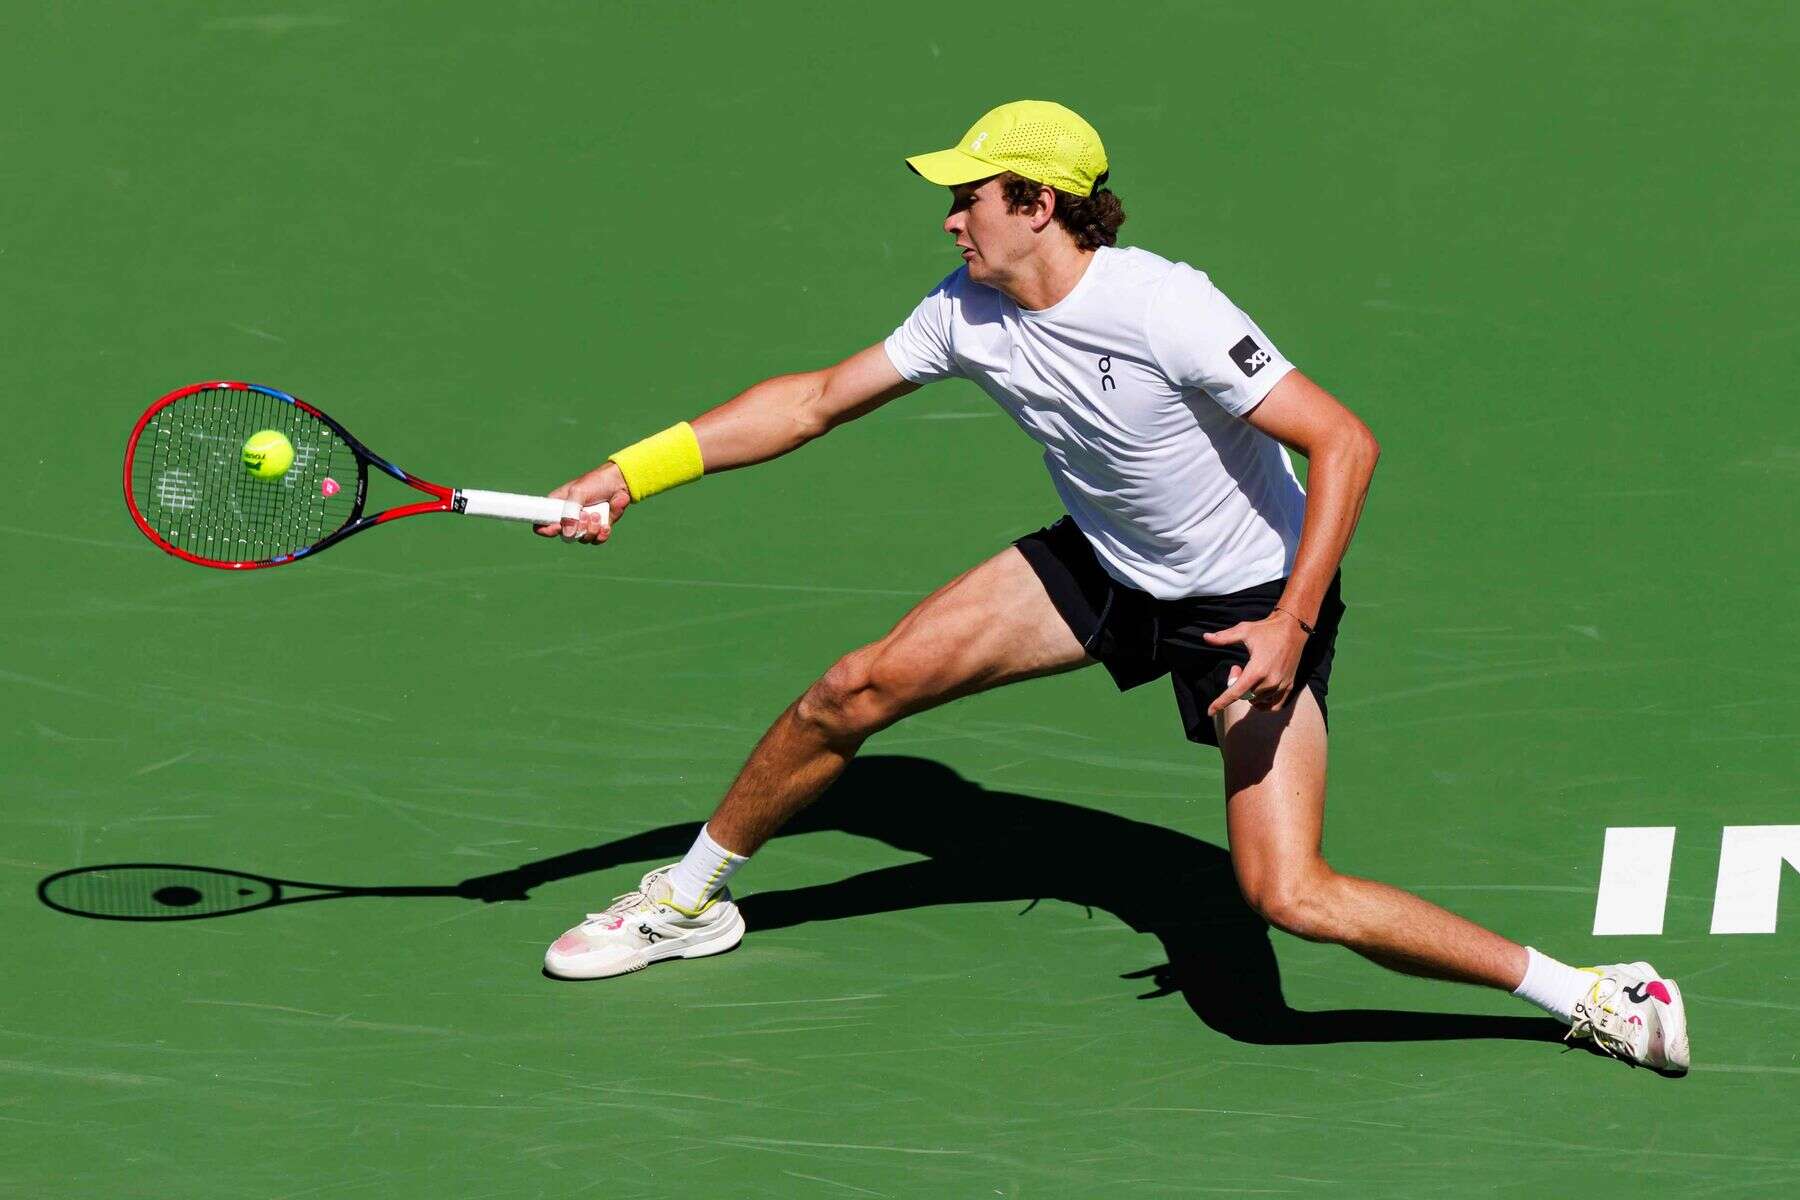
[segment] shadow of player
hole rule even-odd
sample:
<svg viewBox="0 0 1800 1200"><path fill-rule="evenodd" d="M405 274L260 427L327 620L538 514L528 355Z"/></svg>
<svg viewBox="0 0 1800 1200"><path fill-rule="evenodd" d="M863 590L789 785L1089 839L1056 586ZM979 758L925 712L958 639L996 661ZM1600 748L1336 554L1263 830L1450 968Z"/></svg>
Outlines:
<svg viewBox="0 0 1800 1200"><path fill-rule="evenodd" d="M1565 1027L1548 1017L1504 1017L1370 1009L1306 1011L1291 1008L1284 996L1267 924L1243 902L1225 849L1177 831L1073 804L981 788L939 763L911 757L871 756L855 760L822 799L783 830L782 837L830 830L873 839L923 858L828 884L745 896L738 902L752 931L950 904L1059 900L1105 911L1161 942L1167 962L1122 976L1152 984L1141 1000L1179 994L1206 1025L1243 1043L1280 1044L1476 1039L1557 1040ZM631 863L673 860L685 852L698 827L683 823L463 883L457 893L485 900L521 899L536 884Z"/></svg>

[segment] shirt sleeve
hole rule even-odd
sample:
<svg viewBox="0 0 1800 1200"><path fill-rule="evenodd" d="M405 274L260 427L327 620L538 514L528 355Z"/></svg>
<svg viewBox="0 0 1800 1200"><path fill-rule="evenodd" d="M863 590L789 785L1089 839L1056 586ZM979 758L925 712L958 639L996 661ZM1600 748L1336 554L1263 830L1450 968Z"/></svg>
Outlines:
<svg viewBox="0 0 1800 1200"><path fill-rule="evenodd" d="M884 342L884 349L893 366L908 382L920 385L959 375L960 371L952 350L951 330L958 284L966 270L961 268L943 280L922 299L909 316Z"/></svg>
<svg viewBox="0 0 1800 1200"><path fill-rule="evenodd" d="M1263 331L1200 271L1178 262L1151 301L1145 324L1149 346L1161 369L1179 388L1203 390L1225 410L1240 417L1256 406L1293 367Z"/></svg>

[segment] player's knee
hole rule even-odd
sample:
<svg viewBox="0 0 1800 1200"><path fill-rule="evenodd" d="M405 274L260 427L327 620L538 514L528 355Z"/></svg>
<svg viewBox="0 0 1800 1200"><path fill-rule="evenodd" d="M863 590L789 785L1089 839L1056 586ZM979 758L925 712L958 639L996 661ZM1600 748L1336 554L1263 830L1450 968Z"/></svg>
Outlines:
<svg viewBox="0 0 1800 1200"><path fill-rule="evenodd" d="M807 689L796 705L796 717L804 724L815 728L828 735L838 735L851 732L851 714L858 698L867 684L867 671L854 653L841 659Z"/></svg>
<svg viewBox="0 0 1800 1200"><path fill-rule="evenodd" d="M1302 867L1274 867L1240 874L1240 886L1246 902L1270 925L1307 940L1328 941L1335 926L1329 881L1333 872L1322 862Z"/></svg>
<svg viewBox="0 0 1800 1200"><path fill-rule="evenodd" d="M796 707L796 717L832 740L861 740L892 722L891 687L884 683L874 647L866 647L842 658L808 689Z"/></svg>

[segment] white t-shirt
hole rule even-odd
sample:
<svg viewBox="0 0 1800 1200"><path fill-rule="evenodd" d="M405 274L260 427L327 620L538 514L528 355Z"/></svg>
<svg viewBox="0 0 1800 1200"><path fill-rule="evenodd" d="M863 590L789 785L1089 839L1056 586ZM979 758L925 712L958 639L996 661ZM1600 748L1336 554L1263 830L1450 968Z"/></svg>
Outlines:
<svg viewBox="0 0 1800 1200"><path fill-rule="evenodd" d="M1113 578L1160 598L1227 594L1283 577L1292 569L1304 512L1304 494L1283 446L1242 420L1292 367L1265 334L1199 271L1140 249L1102 247L1070 294L1049 309L1023 310L1002 292L970 281L963 267L943 280L884 343L887 355L904 379L919 385L955 375L978 383L1044 450L1044 459L1062 502Z"/></svg>

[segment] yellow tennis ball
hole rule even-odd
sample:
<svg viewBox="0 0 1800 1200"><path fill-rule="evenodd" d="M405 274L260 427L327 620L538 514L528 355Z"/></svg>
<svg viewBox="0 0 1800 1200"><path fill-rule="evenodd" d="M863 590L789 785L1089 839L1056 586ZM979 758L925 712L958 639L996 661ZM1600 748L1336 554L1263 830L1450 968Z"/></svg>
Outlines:
<svg viewBox="0 0 1800 1200"><path fill-rule="evenodd" d="M294 447L286 436L276 430L262 430L251 435L243 445L241 458L244 466L255 477L266 480L279 479L291 468L295 457Z"/></svg>

